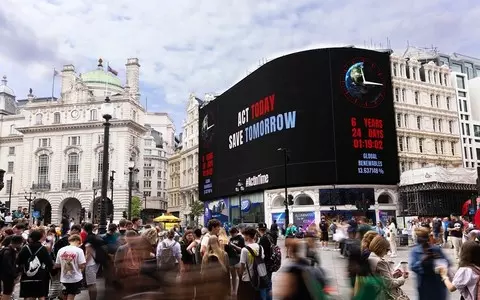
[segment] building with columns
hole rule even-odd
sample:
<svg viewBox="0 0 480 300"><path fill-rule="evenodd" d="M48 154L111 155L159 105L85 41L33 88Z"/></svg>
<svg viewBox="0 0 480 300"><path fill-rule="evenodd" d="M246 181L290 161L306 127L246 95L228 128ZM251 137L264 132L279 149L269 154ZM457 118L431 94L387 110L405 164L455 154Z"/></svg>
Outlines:
<svg viewBox="0 0 480 300"><path fill-rule="evenodd" d="M194 217L190 215L190 206L194 201L198 201L198 121L198 112L199 100L195 95L191 94L188 101L186 118L183 122L180 138L180 145L169 158L168 163L169 176L168 191L168 212L178 217L182 220L182 226L194 223Z"/></svg>
<svg viewBox="0 0 480 300"><path fill-rule="evenodd" d="M125 64L126 79L124 83L116 76L116 72L103 66L101 58L96 68L82 74L78 73L73 65L65 65L58 76L61 81L61 93L59 98L44 98L35 96L34 91L30 90L26 99L18 100L10 88L5 77L0 87L0 168L6 170L6 187L0 193L0 202L10 201L11 210L17 207L30 207L44 223L58 223L62 217L72 218L78 221L83 218L94 222L98 220L103 155L109 155L109 172L115 170L113 187L110 183L108 195L110 203L107 208L108 218L117 221L122 218L122 214L128 208L128 161L133 160L140 173L134 175L134 193L141 197L143 189L139 182L146 170L145 161L153 160L164 163L155 172L162 171L162 178L166 178L165 152L161 140L154 137L159 135L145 126L145 111L140 102L140 66L138 58L129 58ZM109 154L103 154L103 142L104 122L100 108L107 95L115 108L111 121ZM31 193L35 199L29 204L24 196ZM165 199L164 189L160 187L160 198ZM155 181L153 194L157 195L157 185ZM80 213L85 208L85 216ZM150 141L147 147L145 141ZM10 200L10 186L12 191Z"/></svg>

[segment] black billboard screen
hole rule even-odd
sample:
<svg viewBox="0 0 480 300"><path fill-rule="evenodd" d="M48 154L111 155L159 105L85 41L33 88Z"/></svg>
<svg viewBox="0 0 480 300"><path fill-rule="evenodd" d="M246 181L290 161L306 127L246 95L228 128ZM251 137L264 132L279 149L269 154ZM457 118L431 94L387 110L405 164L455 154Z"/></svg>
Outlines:
<svg viewBox="0 0 480 300"><path fill-rule="evenodd" d="M267 63L212 101L200 108L199 119L199 198L204 201L234 194L238 180L242 181L246 192L281 187L285 185L284 158L285 152L278 149L288 149L287 181L289 186L299 186L321 184L396 184L399 178L396 137L391 81L389 53L351 48L334 48L306 51L284 56Z"/></svg>

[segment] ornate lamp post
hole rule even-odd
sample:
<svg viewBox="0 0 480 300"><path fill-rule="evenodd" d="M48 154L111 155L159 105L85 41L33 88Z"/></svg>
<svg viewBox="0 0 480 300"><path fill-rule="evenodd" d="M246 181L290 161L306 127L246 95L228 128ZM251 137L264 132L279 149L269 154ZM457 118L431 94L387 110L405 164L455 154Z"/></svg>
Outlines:
<svg viewBox="0 0 480 300"><path fill-rule="evenodd" d="M239 179L236 185L235 190L238 193L239 197L239 210L240 224L243 224L242 204L242 198L241 200L242 194L242 193L245 189L243 182Z"/></svg>
<svg viewBox="0 0 480 300"><path fill-rule="evenodd" d="M106 209L108 186L109 178L108 174L109 170L109 140L110 120L113 114L113 106L108 96L107 96L101 108L102 115L105 120L104 124L104 132L103 159L102 174L101 197L101 207L100 211L99 234L105 234L107 230L107 215Z"/></svg>
<svg viewBox="0 0 480 300"><path fill-rule="evenodd" d="M129 176L128 187L128 219L131 220L132 200L133 179L133 172L137 173L140 171L136 168L135 167L135 162L132 160L130 160L128 165L129 173L128 171Z"/></svg>
<svg viewBox="0 0 480 300"><path fill-rule="evenodd" d="M289 159L289 155L288 155L290 151L286 148L278 148L277 151L279 151L283 152L284 156L284 187L285 199L284 203L285 207L285 228L288 226L289 222L289 206L288 208L289 203L293 201L293 199L289 199L288 192L287 170L288 161Z"/></svg>
<svg viewBox="0 0 480 300"><path fill-rule="evenodd" d="M31 220L31 202L35 200L36 198L35 194L37 193L30 192L28 193L26 192L27 195L24 196L25 200L27 200L29 205L28 206L28 213ZM32 198L32 194L34 195ZM28 194L28 198L27 196Z"/></svg>

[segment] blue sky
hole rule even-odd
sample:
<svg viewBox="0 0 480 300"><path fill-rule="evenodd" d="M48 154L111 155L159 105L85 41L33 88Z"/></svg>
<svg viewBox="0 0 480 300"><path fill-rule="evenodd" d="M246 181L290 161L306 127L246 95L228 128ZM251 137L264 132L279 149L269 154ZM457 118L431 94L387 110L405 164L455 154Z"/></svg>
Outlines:
<svg viewBox="0 0 480 300"><path fill-rule="evenodd" d="M262 59L270 59L294 51L334 45L355 45L363 47L366 41L385 46L388 37L394 50L403 51L407 44L423 47L434 46L446 53L456 52L480 58L480 5L477 0L448 1L444 0L355 0L204 0L176 1L154 0L3 0L0 9L0 75L6 75L18 98L25 98L31 86L36 96L51 96L52 68L61 69L63 64L72 63L80 73L95 69L99 56L108 62L124 79L124 65L128 57L139 57L141 65L142 103L148 97L149 110L169 112L175 121L178 130L184 115L188 95L192 92L201 98L206 93L221 93L246 75L247 71L253 71Z"/></svg>

